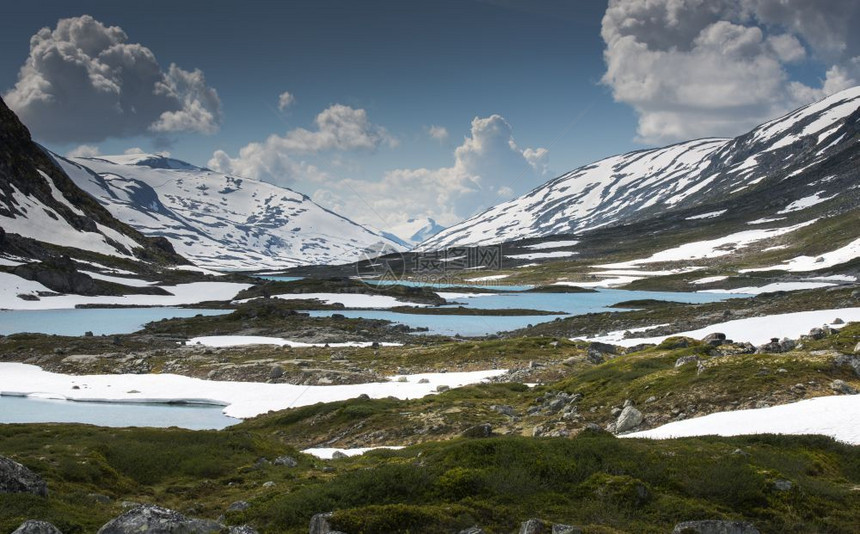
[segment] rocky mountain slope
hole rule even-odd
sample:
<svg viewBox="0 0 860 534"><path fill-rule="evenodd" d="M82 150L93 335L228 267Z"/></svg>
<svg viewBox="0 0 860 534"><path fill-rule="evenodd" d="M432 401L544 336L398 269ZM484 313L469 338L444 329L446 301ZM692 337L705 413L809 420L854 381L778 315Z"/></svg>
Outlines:
<svg viewBox="0 0 860 534"><path fill-rule="evenodd" d="M0 100L0 231L0 250L6 258L4 265L12 266L27 260L45 260L65 254L75 255L77 251L128 260L170 264L185 263L184 259L175 253L169 242L163 239L151 239L117 220L97 202L75 185L46 151L33 142L29 132L2 100ZM21 262L7 259L14 257Z"/></svg>
<svg viewBox="0 0 860 534"><path fill-rule="evenodd" d="M740 218L747 222L767 223L814 206L828 207L831 215L857 208L856 196L860 171L856 162L860 151L860 86L843 91L769 122L736 139L700 139L656 149L638 151L605 159L569 172L520 197L494 207L444 231L422 243L420 250L436 250L458 246L479 244L483 245L564 234L581 234L601 228L635 225L671 214L683 214L681 225L693 226Z"/></svg>
<svg viewBox="0 0 860 534"><path fill-rule="evenodd" d="M372 255L381 248L400 250L402 246L368 229L317 205L304 195L268 183L226 175L158 155L137 154L92 158L66 158L55 156L58 162L79 187L91 195L116 217L147 235L167 238L179 252L199 266L215 269L253 270L281 268L299 265L348 263Z"/></svg>

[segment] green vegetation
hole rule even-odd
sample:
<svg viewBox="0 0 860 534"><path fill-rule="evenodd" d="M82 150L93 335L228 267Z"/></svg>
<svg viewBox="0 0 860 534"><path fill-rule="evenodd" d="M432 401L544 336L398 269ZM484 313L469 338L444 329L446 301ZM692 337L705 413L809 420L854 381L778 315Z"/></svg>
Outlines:
<svg viewBox="0 0 860 534"><path fill-rule="evenodd" d="M264 533L305 533L312 514L334 510L333 527L352 533L391 532L429 533L454 532L478 523L489 533L512 533L526 517L583 526L586 532L667 532L678 521L702 517L752 520L764 532L852 532L860 522L860 448L841 445L827 438L762 436L726 439L706 438L656 442L618 439L604 432L587 431L572 439L539 439L516 437L454 440L424 444L399 451L375 451L360 457L323 461L299 454L267 434L243 427L217 432L196 432L176 430L104 429L75 425L11 425L0 427L0 452L43 474L49 483L49 498L15 494L0 495L0 530L11 531L27 517L52 521L66 533L92 532L121 511L120 501L155 502L194 516L217 518L233 500L247 500L251 505L246 511L226 513L227 524L251 524ZM300 461L294 468L257 461L260 457L270 459L288 453ZM787 492L777 489L776 480L789 480L793 486Z"/></svg>

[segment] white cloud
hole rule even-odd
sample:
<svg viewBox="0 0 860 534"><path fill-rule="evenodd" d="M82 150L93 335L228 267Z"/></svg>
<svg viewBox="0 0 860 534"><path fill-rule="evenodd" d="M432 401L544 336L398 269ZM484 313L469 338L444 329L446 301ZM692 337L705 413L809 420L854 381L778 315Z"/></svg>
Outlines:
<svg viewBox="0 0 860 534"><path fill-rule="evenodd" d="M324 110L315 118L316 130L300 128L289 131L283 136L271 135L263 142L253 142L241 148L236 158L231 158L225 151L217 150L207 165L214 170L284 184L289 184L299 179L322 181L326 179L325 173L313 165L296 160L296 156L327 151L373 150L382 145L394 146L397 142L384 128L370 122L365 110L336 104Z"/></svg>
<svg viewBox="0 0 860 534"><path fill-rule="evenodd" d="M389 171L377 182L354 179L344 179L326 183L311 195L315 200L357 221L383 228L390 227L410 219L431 218L446 226L455 223L472 214L525 191L546 179L548 152L545 148L522 149L515 143L510 124L500 115L472 120L470 135L454 151L453 166L434 169L400 169Z"/></svg>
<svg viewBox="0 0 860 534"><path fill-rule="evenodd" d="M860 0L646 0L611 0L604 16L601 33L607 47L604 53L607 69L602 81L611 88L615 100L632 105L639 117L638 137L645 143L659 143L706 136L727 136L736 135L781 113L857 83L860 78L860 49L851 29L860 21ZM819 86L811 86L792 79L787 65L805 61L820 61L829 66Z"/></svg>
<svg viewBox="0 0 860 534"><path fill-rule="evenodd" d="M98 146L92 145L80 145L66 153L66 157L96 157L100 155L100 150Z"/></svg>
<svg viewBox="0 0 860 534"><path fill-rule="evenodd" d="M105 25L88 15L59 20L55 29L42 28L31 38L29 56L19 72L17 84L3 96L8 104L34 132L37 137L52 142L98 142L110 137L124 137L149 133L160 134L179 132L212 133L218 129L221 118L220 101L215 90L207 86L202 72L197 70L190 72L171 64L165 73L151 50L140 44L128 42L128 37L120 27Z"/></svg>
<svg viewBox="0 0 860 534"><path fill-rule="evenodd" d="M146 152L142 149L139 147L133 147L126 149L124 152L125 155L130 155L145 154Z"/></svg>
<svg viewBox="0 0 860 534"><path fill-rule="evenodd" d="M279 95L278 100L278 110L282 111L291 106L295 101L294 95L289 92L285 91Z"/></svg>
<svg viewBox="0 0 860 534"><path fill-rule="evenodd" d="M430 137L438 141L444 141L448 139L449 133L447 129L442 126L432 125L427 128L427 132Z"/></svg>

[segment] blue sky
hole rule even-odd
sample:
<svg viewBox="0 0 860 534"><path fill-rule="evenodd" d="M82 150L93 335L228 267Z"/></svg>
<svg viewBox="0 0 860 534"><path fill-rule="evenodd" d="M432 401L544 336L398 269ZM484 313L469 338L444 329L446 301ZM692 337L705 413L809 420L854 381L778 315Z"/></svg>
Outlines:
<svg viewBox="0 0 860 534"><path fill-rule="evenodd" d="M542 183L549 178L608 155L693 137L737 134L768 117L856 82L851 22L856 20L857 2L820 0L817 11L798 1L796 9L766 0L716 0L704 14L694 1L678 15L674 2L612 1L577 1L541 0L454 1L174 2L43 1L8 4L0 21L0 91L33 130L35 138L59 153L121 153L127 149L166 150L179 159L288 186L361 222L394 229L408 217L436 217L445 225ZM89 14L93 22L79 26L75 46L83 50L97 32L155 54L146 66L169 86L155 101L137 101L131 108L141 121L106 117L102 101L75 84L47 51L70 44L56 31L60 19L77 19ZM69 97L54 107L40 107L26 96L47 82L51 91ZM44 26L55 32L43 38L42 57L31 53L30 40ZM18 73L29 57L38 59L35 71L22 83ZM700 86L717 87L706 103L695 96ZM284 91L292 94L293 103L281 110L277 100ZM71 118L63 128L56 119L68 111ZM140 83L123 81L126 94ZM88 110L84 121L71 108Z"/></svg>

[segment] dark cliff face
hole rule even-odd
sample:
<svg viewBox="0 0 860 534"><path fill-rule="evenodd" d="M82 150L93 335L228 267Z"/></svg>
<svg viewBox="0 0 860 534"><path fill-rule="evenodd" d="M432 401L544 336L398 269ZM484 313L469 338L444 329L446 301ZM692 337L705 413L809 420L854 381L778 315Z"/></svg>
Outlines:
<svg viewBox="0 0 860 534"><path fill-rule="evenodd" d="M142 248L129 251L121 244L108 241L120 252L131 254L145 261L171 264L188 263L175 252L168 242L148 238L116 219L94 199L75 185L73 181L61 170L50 155L32 140L30 132L0 98L0 215L7 217L19 217L24 215L14 200L15 190L24 195L36 199L64 219L69 226L81 231L98 232L97 224L110 228L129 237L140 244ZM14 235L7 232L0 242L0 250L35 258L42 259L50 254L32 240L16 239ZM84 214L77 213L67 205L54 198L48 180L49 178L70 204Z"/></svg>

